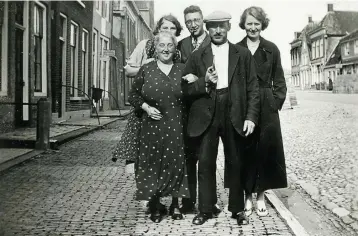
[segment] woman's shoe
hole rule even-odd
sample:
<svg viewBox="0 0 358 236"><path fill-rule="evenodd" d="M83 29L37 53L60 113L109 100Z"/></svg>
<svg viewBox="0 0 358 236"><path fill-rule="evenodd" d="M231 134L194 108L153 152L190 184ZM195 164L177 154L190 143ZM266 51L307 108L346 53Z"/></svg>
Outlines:
<svg viewBox="0 0 358 236"><path fill-rule="evenodd" d="M248 209L245 208L244 211L245 214L248 218L252 213L252 208Z"/></svg>
<svg viewBox="0 0 358 236"><path fill-rule="evenodd" d="M154 223L160 223L162 221L164 214L162 214L159 210L155 210L157 211L151 213L150 218Z"/></svg>
<svg viewBox="0 0 358 236"><path fill-rule="evenodd" d="M180 211L178 206L171 205L169 209L169 215L171 215L172 219L175 220L181 220L183 219L183 215Z"/></svg>
<svg viewBox="0 0 358 236"><path fill-rule="evenodd" d="M264 217L268 215L268 210L265 208L258 208L256 211L257 215L261 217Z"/></svg>

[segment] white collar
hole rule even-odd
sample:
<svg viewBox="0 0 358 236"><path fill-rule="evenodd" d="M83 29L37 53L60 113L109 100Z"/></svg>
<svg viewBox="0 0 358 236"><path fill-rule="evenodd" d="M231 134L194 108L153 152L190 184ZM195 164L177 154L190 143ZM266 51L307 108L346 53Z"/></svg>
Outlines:
<svg viewBox="0 0 358 236"><path fill-rule="evenodd" d="M197 42L200 42L204 40L206 36L206 32L204 30L204 33L198 37L197 38ZM193 41L194 41L194 37L191 36L192 40Z"/></svg>
<svg viewBox="0 0 358 236"><path fill-rule="evenodd" d="M229 45L228 40L227 42L223 43L225 44L217 45L213 43L211 43L211 47L216 49L220 49L227 48Z"/></svg>

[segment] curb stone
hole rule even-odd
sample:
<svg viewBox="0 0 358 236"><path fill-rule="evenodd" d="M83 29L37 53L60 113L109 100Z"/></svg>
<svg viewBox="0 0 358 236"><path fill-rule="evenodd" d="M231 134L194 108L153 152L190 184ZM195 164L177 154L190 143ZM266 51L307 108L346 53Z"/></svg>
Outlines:
<svg viewBox="0 0 358 236"><path fill-rule="evenodd" d="M356 231L358 231L358 211L355 211L352 213L346 209L342 207L341 207L325 198L321 201L319 201L320 198L318 188L315 187L311 184L303 180L299 180L295 182L295 183L301 187L307 194L309 194L312 199L318 203L319 203L330 211L335 215L341 219L343 223L350 226Z"/></svg>

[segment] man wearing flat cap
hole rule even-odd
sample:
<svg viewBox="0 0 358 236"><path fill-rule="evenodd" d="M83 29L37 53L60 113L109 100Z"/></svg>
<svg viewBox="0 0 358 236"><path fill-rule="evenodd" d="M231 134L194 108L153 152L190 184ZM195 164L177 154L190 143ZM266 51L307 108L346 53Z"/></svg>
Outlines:
<svg viewBox="0 0 358 236"><path fill-rule="evenodd" d="M211 40L210 44L194 52L189 58L186 64L183 80L183 85L185 96L191 103L189 114L187 132L189 136L197 140L198 144L198 154L199 214L194 217L193 224L201 225L211 218L217 216L218 211L215 205L217 201L216 186L216 162L220 136L223 142L226 163L229 170L228 180L229 194L229 203L228 210L232 212L232 217L236 219L239 225L248 224L248 219L244 213L244 192L241 177L242 160L246 137L252 133L258 120L259 112L259 90L254 63L250 51L243 47L230 43L227 38L227 34L231 27L230 23L231 15L225 12L216 11L204 18Z"/></svg>

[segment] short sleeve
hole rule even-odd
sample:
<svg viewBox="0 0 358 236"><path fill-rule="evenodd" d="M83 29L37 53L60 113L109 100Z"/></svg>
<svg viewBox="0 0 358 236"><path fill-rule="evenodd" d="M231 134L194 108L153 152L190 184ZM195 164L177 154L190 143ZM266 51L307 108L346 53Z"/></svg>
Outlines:
<svg viewBox="0 0 358 236"><path fill-rule="evenodd" d="M133 51L126 64L132 67L141 67L143 63L147 58L146 49L146 44L148 40L149 39L145 39L138 43L138 44L136 47Z"/></svg>

